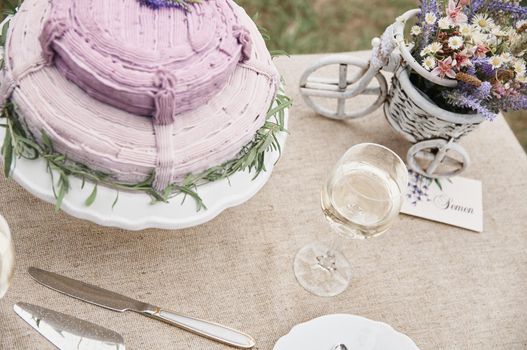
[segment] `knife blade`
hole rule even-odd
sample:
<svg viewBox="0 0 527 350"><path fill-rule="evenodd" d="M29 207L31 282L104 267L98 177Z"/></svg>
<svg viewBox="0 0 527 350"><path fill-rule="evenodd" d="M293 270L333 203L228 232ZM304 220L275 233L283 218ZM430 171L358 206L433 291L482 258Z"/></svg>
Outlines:
<svg viewBox="0 0 527 350"><path fill-rule="evenodd" d="M120 334L108 329L78 318L31 304L21 302L14 305L14 310L21 318L60 350L90 350L94 349L103 350L125 350L124 340Z"/></svg>
<svg viewBox="0 0 527 350"><path fill-rule="evenodd" d="M175 312L169 311L153 305L139 301L105 289L34 267L31 267L27 270L31 277L41 284L49 288L77 299L103 307L117 312L132 311L156 319L209 339L238 348L249 349L255 346L255 342L253 338L246 334L219 324L195 318L182 315Z"/></svg>

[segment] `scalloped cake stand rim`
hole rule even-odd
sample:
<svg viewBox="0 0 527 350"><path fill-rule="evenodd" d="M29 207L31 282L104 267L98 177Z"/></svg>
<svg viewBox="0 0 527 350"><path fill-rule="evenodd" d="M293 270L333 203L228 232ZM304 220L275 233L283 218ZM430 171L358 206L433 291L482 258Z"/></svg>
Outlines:
<svg viewBox="0 0 527 350"><path fill-rule="evenodd" d="M151 204L150 196L144 193L120 192L118 201L115 208L111 208L117 194L117 190L99 184L95 201L89 208L83 203L92 191L94 184L87 182L82 190L82 179L72 176L70 178L71 186L62 203L61 210L74 217L93 222L101 226L112 227L133 231L138 231L148 229L158 229L175 230L193 227L211 221L226 209L243 204L257 194L268 181L276 163L280 157L279 152L274 150L266 153L265 165L266 170L253 180L254 173L244 172L238 172L229 178L209 183L199 187L197 191L207 206L207 210L196 211L196 204L192 198L186 198L184 202L181 194L166 203ZM53 192L51 179L44 160L40 158L35 160L17 159L11 177L26 190L35 196L49 203L55 203L55 197ZM288 134L284 132L277 136L283 151ZM5 136L5 129L0 127L0 143ZM289 109L285 113L285 125L288 125Z"/></svg>

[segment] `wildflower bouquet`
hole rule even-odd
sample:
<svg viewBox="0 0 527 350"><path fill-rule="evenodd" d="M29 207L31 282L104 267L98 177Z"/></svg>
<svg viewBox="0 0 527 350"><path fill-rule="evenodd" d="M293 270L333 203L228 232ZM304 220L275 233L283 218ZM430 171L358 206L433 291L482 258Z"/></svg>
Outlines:
<svg viewBox="0 0 527 350"><path fill-rule="evenodd" d="M527 52L527 7L521 5L519 1L493 0L422 0L419 21L411 30L413 45L412 56L428 71L435 76L458 80L458 85L454 88L448 88L434 84L415 73L411 78L413 84L442 108L458 113L478 113L490 120L494 119L499 111L527 109L527 74L526 70Z"/></svg>

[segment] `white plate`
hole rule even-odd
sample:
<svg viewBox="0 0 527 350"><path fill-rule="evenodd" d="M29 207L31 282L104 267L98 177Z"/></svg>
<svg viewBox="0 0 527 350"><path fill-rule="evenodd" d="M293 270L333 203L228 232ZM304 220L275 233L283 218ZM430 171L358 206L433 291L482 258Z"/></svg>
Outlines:
<svg viewBox="0 0 527 350"><path fill-rule="evenodd" d="M348 350L419 350L413 341L407 336L396 331L390 326L384 323L373 321L363 317L345 314L335 314L320 317L296 326L286 335L277 342L273 350L332 350L335 345L341 343L347 346Z"/></svg>
<svg viewBox="0 0 527 350"><path fill-rule="evenodd" d="M203 200L208 209L197 212L195 201L189 196L182 205L183 196L179 195L167 203L150 204L151 200L147 194L120 191L117 205L112 209L112 205L116 197L117 191L106 186L99 186L95 202L89 207L85 206L85 201L93 190L93 184L88 183L81 189L82 179L71 176L70 181L71 187L63 202L61 209L72 216L82 219L88 220L103 226L118 227L123 229L136 231L150 228L171 229L181 229L196 226L212 220L225 209L242 204L254 196L265 184L270 178L274 165L279 158L279 152L275 151L266 153L265 166L267 171L260 174L257 178L253 180L254 173L244 172L239 172L227 179L216 181L199 187L197 192ZM51 179L46 167L45 161L40 158L36 160L16 159L15 167L11 175L13 179L29 192L46 202L55 203ZM281 133L278 138L283 150L287 136L287 133ZM0 145L5 136L5 129L0 127ZM286 110L285 119L286 127L288 119L288 110Z"/></svg>

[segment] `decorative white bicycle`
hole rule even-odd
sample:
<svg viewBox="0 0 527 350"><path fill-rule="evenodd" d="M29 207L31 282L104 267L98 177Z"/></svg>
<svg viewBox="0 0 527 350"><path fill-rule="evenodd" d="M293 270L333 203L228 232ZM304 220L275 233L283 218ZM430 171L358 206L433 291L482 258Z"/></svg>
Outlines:
<svg viewBox="0 0 527 350"><path fill-rule="evenodd" d="M420 14L420 9L414 9L403 14L391 25L387 28L381 38L373 38L372 43L373 49L369 61L347 55L331 55L320 60L304 72L300 82L300 91L306 103L315 111L325 117L342 120L364 117L383 105L386 117L392 128L414 144L407 153L407 165L419 174L432 178L440 178L458 175L468 167L470 160L468 153L458 142L461 137L476 128L485 118L477 114L457 114L440 108L412 85L409 74L410 69L433 83L448 87L456 87L457 81L449 79L443 79L431 74L412 57L411 51L413 47L405 43L404 32L407 22ZM375 100L364 107L347 111L346 104L347 100L361 95L377 96ZM338 77L333 79L317 77L317 71L336 65L338 69ZM321 103L320 98L325 99L336 100L336 108L332 109ZM390 91L383 71L393 73L392 85Z"/></svg>

